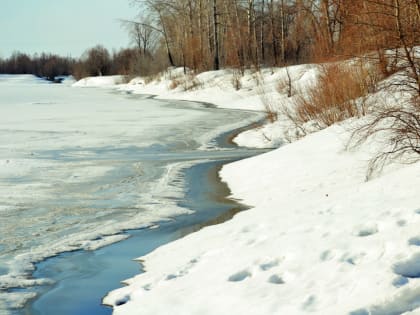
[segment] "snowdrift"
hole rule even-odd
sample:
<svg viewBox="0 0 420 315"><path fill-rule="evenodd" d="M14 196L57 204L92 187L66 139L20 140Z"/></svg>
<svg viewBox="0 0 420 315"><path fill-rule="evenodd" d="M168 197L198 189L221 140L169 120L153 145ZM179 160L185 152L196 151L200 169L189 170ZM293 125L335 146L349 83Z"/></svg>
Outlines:
<svg viewBox="0 0 420 315"><path fill-rule="evenodd" d="M124 76L116 75L114 76L108 76L88 77L84 78L78 81L73 84L74 87L112 87L118 84L122 84L124 81Z"/></svg>

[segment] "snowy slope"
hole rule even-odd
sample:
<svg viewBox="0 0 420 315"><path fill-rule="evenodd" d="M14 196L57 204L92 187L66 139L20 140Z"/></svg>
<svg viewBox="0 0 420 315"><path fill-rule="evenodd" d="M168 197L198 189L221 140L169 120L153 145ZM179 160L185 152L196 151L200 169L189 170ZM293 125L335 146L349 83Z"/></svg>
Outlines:
<svg viewBox="0 0 420 315"><path fill-rule="evenodd" d="M256 314L349 314L353 315L384 314L420 314L420 308L420 205L418 194L420 179L420 163L402 166L395 165L373 180L365 182L367 162L371 155L372 146L368 144L353 151L346 151L344 147L349 136L348 127L350 121L338 126L334 126L263 155L227 165L221 171L221 178L229 184L233 197L252 207L222 225L212 226L165 246L142 258L147 272L127 281L128 286L112 292L104 299L107 304L114 306L114 314L121 315L141 314L209 315ZM139 81L138 88L126 87L136 92L158 94L163 98L194 99L243 108L260 109L255 101L256 89L235 92L218 87L213 92L207 83L201 90L182 92L164 90L165 82L146 84ZM241 135L244 143L263 143L249 133ZM313 67L304 67L301 77L313 78ZM202 75L212 81L211 76L219 77L219 73L206 73ZM220 75L220 82L228 82L227 73ZM271 126L274 133L279 131ZM223 99L233 101L224 103Z"/></svg>
<svg viewBox="0 0 420 315"><path fill-rule="evenodd" d="M344 314L368 314L368 308L375 314L401 314L419 307L420 277L420 234L418 228L420 221L420 207L417 188L420 183L420 164L405 167L369 182L364 181L366 156L362 152L352 153L343 151L343 139L346 135L340 127L333 127L264 155L234 163L224 167L221 174L232 190L234 198L240 199L255 208L238 215L231 221L222 225L210 227L164 247L143 258L147 272L127 281L129 286L113 292L106 298L106 302L115 306L126 301L130 302L115 307L115 314L135 314L139 308L142 314L165 314L165 309L171 304L171 314Z"/></svg>

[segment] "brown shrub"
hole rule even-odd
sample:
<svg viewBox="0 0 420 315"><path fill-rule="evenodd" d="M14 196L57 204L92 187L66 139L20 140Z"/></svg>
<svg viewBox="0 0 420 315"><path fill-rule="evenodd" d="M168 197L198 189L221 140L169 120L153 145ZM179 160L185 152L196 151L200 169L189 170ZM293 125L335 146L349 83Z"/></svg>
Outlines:
<svg viewBox="0 0 420 315"><path fill-rule="evenodd" d="M309 121L315 122L318 128L322 129L333 124L352 117L360 117L366 114L366 110L365 100L368 93L374 91L379 78L376 74L376 69L372 69L368 64L330 64L322 67L321 72L315 85L308 91L306 96L299 95L297 98L295 112L292 118L296 124L301 125Z"/></svg>
<svg viewBox="0 0 420 315"><path fill-rule="evenodd" d="M169 87L170 90L175 89L179 86L181 86L184 91L194 90L199 88L202 86L202 82L199 81L194 74L187 74L185 75L176 77L171 80Z"/></svg>

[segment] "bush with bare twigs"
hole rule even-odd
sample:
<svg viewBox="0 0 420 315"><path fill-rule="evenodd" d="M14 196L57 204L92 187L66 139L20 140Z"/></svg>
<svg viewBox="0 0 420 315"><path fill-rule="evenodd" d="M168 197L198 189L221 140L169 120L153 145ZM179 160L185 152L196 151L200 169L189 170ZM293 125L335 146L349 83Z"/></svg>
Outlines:
<svg viewBox="0 0 420 315"><path fill-rule="evenodd" d="M310 121L317 129L322 129L336 123L352 117L360 117L366 114L367 109L365 102L367 95L376 89L378 77L373 66L355 61L356 62L345 64L330 64L322 66L316 84L307 91L306 95L298 95L296 99L296 107L293 109L287 108L283 110L283 114L287 117L300 129L306 134L304 130L304 125Z"/></svg>
<svg viewBox="0 0 420 315"><path fill-rule="evenodd" d="M397 103L392 106L387 106L382 104L378 104L378 108L371 112L368 119L360 126L356 128L353 132L348 145L350 147L362 144L372 137L381 136L382 145L370 161L368 166L367 179L369 179L375 174L381 171L386 164L391 161L398 161L402 163L412 163L420 160L420 61L418 48L409 48L405 47L405 49L397 49L394 56L396 71L387 81L382 84L382 88L390 93L397 92L408 96L408 98L400 97ZM401 56L401 52L408 54Z"/></svg>
<svg viewBox="0 0 420 315"><path fill-rule="evenodd" d="M415 96L404 106L396 106L384 108L372 112L371 117L364 123L353 130L348 147L352 147L360 145L372 137L380 135L382 144L373 158L369 161L366 179L368 180L374 175L381 171L386 164L391 161L398 161L402 163L413 163L420 160L420 96Z"/></svg>

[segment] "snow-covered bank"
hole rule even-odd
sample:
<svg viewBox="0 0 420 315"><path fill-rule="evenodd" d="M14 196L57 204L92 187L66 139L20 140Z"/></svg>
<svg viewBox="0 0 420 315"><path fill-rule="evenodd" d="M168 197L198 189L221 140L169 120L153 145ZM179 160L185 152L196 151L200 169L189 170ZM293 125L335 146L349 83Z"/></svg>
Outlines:
<svg viewBox="0 0 420 315"><path fill-rule="evenodd" d="M420 314L420 256L419 243L420 203L418 197L420 163L390 168L369 183L365 181L367 162L371 155L371 146L367 144L353 151L346 151L344 147L349 136L347 121L339 126L334 126L266 154L224 166L221 175L231 189L233 198L239 199L254 208L236 215L232 220L221 225L208 227L183 239L164 246L142 258L147 272L127 281L128 286L112 292L104 299L106 303L113 306L116 315L145 314L178 314L222 315L233 314L348 314L357 315L380 314ZM195 99L237 108L262 109L256 87L237 91L222 84L228 82L228 76L220 74L220 84L185 91L167 90L169 80L146 84L140 80L134 89L134 82L121 88L140 93L158 94L162 98ZM316 70L309 66L301 66L305 70L301 76L308 83ZM218 77L217 72L201 74L203 78ZM251 143L249 133L242 136L245 143Z"/></svg>
<svg viewBox="0 0 420 315"><path fill-rule="evenodd" d="M234 163L223 168L222 177L231 187L234 196L255 208L238 215L231 221L219 226L213 226L163 247L143 258L147 272L126 282L130 285L111 293L105 301L115 306L115 314L135 314L139 308L143 314L163 314L170 304L172 314L232 314L232 308L235 314L300 314L308 312L318 314L347 314L362 308L360 314L401 314L420 306L417 298L420 291L419 242L420 207L417 188L420 183L420 164L408 166L369 182L364 181L366 156L363 151L352 153L343 151L343 139L347 134L339 127L333 127L264 155Z"/></svg>
<svg viewBox="0 0 420 315"><path fill-rule="evenodd" d="M221 108L245 110L264 112L279 112L284 106L288 107L293 105L297 95L303 93L316 82L316 77L319 72L319 66L312 64L307 64L282 68L266 68L259 71L245 70L243 74L237 70L227 69L200 73L196 75L189 72L185 75L182 68L169 69L155 78L145 78L137 77L124 85L124 76L87 77L72 85L78 87L99 87L114 88L132 94L147 94L154 95L158 99L183 100L209 103ZM296 138L295 130L288 120L280 115L278 120L255 129L249 130L235 138L234 142L244 147L273 148L278 147L284 143ZM289 76L292 83L289 91L288 82ZM288 91L293 95L288 98Z"/></svg>
<svg viewBox="0 0 420 315"><path fill-rule="evenodd" d="M135 78L127 84L118 85L120 90L132 93L156 95L157 99L170 99L199 101L213 104L221 108L260 111L264 112L271 111L277 112L284 106L291 106L299 93L304 93L315 81L320 68L316 65L310 64L287 67L287 72L285 68L266 68L258 72L247 70L242 74L236 70L228 69L206 72L195 75L188 74L184 76L182 68L169 70L160 77L149 82L143 78ZM287 140L295 137L289 122L280 117L279 121L249 131L233 140L240 146L267 148L277 147ZM291 98L287 96L288 74L292 82Z"/></svg>

